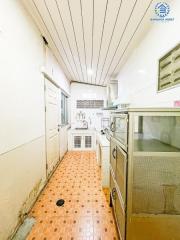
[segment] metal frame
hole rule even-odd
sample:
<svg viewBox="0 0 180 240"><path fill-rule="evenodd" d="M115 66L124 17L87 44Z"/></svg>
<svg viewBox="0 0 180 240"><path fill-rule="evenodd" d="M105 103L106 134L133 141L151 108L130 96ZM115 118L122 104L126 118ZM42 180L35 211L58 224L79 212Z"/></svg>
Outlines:
<svg viewBox="0 0 180 240"><path fill-rule="evenodd" d="M116 139L117 144L120 145L121 148L125 151L127 151L128 137L128 115L125 111L124 113L118 113L120 114L116 113L112 114L112 116L110 118L110 129L112 133L112 136L115 137L115 134L114 134L116 130L112 131L111 126L112 124L115 125L115 118L120 118L125 120L126 121L127 133L125 137L125 141L124 143L122 142L118 139Z"/></svg>
<svg viewBox="0 0 180 240"><path fill-rule="evenodd" d="M142 226L141 232L142 230L143 232L143 221L147 223L148 221L155 225L155 224L159 223L162 229L162 233L163 232L167 230L163 228L165 226L163 225L164 221L166 221L173 222L174 225L179 226L180 220L180 215L176 215L160 214L157 215L153 214L133 214L132 211L132 204L133 198L132 198L133 176L133 165L134 151L133 153L134 147L133 137L134 133L134 118L137 116L179 116L180 118L180 109L179 111L171 109L171 112L156 111L148 112L147 108L147 112L143 111L130 112L129 117L129 142L128 147L129 145L128 152L128 181L127 192L128 190L127 197L127 236L126 240L132 240L131 233L131 228L133 224L133 220L140 222L141 222ZM159 156L170 156L175 157L179 156L180 158L180 152L171 152L173 153L167 152L146 152L140 153L142 152L137 152L136 155L139 156L146 156L150 155ZM148 240L154 240L154 238L152 239L151 237L147 237ZM137 236L133 236L134 238L132 239L137 239ZM180 238L173 238L175 240ZM165 240L165 239L160 238L159 239ZM150 230L153 231L153 228ZM170 238L166 239L167 240Z"/></svg>
<svg viewBox="0 0 180 240"><path fill-rule="evenodd" d="M175 47L171 48L169 51L164 53L158 60L158 66L157 75L158 75L156 87L157 91L157 93L160 93L174 88L179 87L180 87L180 83L177 84L163 89L159 89L159 84L160 80L159 82L160 70L160 61L164 58L169 54L171 54L174 50L180 46L180 43L177 43Z"/></svg>

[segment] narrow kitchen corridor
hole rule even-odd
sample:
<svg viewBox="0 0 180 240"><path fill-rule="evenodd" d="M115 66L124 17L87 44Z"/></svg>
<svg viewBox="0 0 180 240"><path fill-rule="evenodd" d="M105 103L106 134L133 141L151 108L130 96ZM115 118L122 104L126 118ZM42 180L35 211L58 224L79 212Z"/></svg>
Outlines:
<svg viewBox="0 0 180 240"><path fill-rule="evenodd" d="M180 0L40 0L0 0L0 151L0 240L180 240L180 35L178 30L180 26Z"/></svg>
<svg viewBox="0 0 180 240"><path fill-rule="evenodd" d="M96 155L94 151L78 152L73 151L67 153L58 167L52 176L49 182L41 194L31 211L30 216L35 218L36 222L27 238L29 240L106 240L114 240L118 239L116 228L113 217L112 210L109 206L109 193L107 189L102 190L100 171L96 161ZM56 203L58 199L64 199L65 202L63 206L58 207Z"/></svg>

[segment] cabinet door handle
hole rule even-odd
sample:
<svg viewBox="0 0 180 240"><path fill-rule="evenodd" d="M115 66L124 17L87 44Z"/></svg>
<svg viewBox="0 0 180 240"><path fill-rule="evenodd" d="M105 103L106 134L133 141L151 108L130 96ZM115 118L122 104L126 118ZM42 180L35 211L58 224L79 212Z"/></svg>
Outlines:
<svg viewBox="0 0 180 240"><path fill-rule="evenodd" d="M116 188L113 188L112 191L112 197L115 201L116 197Z"/></svg>
<svg viewBox="0 0 180 240"><path fill-rule="evenodd" d="M112 152L112 155L114 159L116 159L117 151L115 147Z"/></svg>

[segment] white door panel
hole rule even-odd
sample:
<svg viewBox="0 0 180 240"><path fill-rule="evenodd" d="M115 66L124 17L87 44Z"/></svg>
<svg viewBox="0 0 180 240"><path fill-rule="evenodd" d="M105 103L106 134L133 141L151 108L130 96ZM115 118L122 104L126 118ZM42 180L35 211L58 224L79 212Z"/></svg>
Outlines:
<svg viewBox="0 0 180 240"><path fill-rule="evenodd" d="M46 109L46 138L47 158L47 176L51 173L53 169L56 165L59 160L59 133L58 129L59 119L59 114L60 104L58 92L59 92L58 88L52 83L50 81L46 79L45 82L45 89Z"/></svg>

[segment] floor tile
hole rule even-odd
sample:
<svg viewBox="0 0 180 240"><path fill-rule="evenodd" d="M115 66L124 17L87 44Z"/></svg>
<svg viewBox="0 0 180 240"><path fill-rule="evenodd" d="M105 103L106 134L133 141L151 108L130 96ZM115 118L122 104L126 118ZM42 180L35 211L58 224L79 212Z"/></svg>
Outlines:
<svg viewBox="0 0 180 240"><path fill-rule="evenodd" d="M117 232L112 210L109 206L109 189L102 189L101 184L101 172L99 166L97 165L95 152L68 152L54 173L32 209L29 215L34 217L36 219L36 223L27 238L27 240L100 240L118 240ZM60 207L56 206L57 199L64 199L65 201L64 205Z"/></svg>

